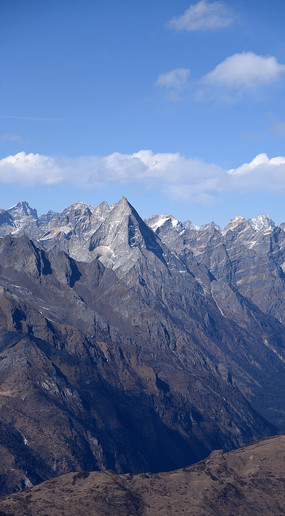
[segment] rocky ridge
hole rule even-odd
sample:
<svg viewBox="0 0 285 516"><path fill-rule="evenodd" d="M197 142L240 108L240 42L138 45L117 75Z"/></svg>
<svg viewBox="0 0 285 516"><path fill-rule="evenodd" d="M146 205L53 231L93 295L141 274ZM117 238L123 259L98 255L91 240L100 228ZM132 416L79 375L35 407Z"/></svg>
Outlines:
<svg viewBox="0 0 285 516"><path fill-rule="evenodd" d="M162 225L154 231L168 247L180 255L194 255L196 260L207 267L217 280L221 280L232 285L244 296L252 301L263 311L273 316L283 323L285 310L284 298L285 246L285 234L282 223L279 227L266 215L247 220L243 217L238 216L233 219L221 230L214 225L196 230L186 228L183 232L179 232Z"/></svg>

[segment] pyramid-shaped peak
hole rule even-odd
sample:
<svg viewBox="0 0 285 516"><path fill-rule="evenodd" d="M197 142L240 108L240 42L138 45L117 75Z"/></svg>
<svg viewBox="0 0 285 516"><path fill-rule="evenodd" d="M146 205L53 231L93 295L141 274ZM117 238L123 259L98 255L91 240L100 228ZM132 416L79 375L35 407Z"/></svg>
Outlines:
<svg viewBox="0 0 285 516"><path fill-rule="evenodd" d="M119 268L121 267L126 271L133 262L127 259L135 253L137 257L136 251L145 249L154 253L161 259L163 253L159 241L154 233L147 225L126 198L124 195L120 201L112 206L109 213L98 229L91 238L90 245L90 251L96 250L101 261L109 267Z"/></svg>
<svg viewBox="0 0 285 516"><path fill-rule="evenodd" d="M131 208L133 209L132 205L129 202L127 198L123 195L117 204L118 206L123 207Z"/></svg>
<svg viewBox="0 0 285 516"><path fill-rule="evenodd" d="M139 216L134 208L130 203L125 196L122 196L118 203L115 203L115 204L111 206L111 212L115 218L122 219L126 216L130 216L128 215L133 214Z"/></svg>

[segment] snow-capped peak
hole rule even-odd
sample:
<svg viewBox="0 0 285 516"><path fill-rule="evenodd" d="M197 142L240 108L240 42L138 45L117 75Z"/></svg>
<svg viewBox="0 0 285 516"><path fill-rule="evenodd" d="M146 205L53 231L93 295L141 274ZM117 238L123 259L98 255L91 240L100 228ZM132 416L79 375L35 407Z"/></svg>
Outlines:
<svg viewBox="0 0 285 516"><path fill-rule="evenodd" d="M155 232L156 230L162 226L167 223L168 228L170 226L174 228L178 229L179 225L181 225L178 220L171 215L167 214L165 214L159 215L155 214L147 220L147 223L150 228Z"/></svg>
<svg viewBox="0 0 285 516"><path fill-rule="evenodd" d="M267 215L269 214L263 214L258 216L248 220L248 221L251 226L255 231L259 231L263 229L273 229L277 226L276 225L272 219Z"/></svg>

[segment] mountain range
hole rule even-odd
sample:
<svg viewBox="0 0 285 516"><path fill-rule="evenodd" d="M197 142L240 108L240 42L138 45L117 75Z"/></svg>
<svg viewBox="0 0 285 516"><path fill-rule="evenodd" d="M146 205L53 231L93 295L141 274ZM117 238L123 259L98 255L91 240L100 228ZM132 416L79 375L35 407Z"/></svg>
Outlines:
<svg viewBox="0 0 285 516"><path fill-rule="evenodd" d="M170 215L155 215L144 221L124 197L110 208L105 201L96 208L83 203L75 203L61 213L50 212L41 216L24 201L0 213L0 454L2 468L0 475L0 493L5 494L71 471L112 470L121 473L159 472L184 467L204 458L215 449L229 450L285 431L284 325L285 225L276 226L267 215L248 220L236 216L222 231L214 222L198 228L189 221L182 223Z"/></svg>

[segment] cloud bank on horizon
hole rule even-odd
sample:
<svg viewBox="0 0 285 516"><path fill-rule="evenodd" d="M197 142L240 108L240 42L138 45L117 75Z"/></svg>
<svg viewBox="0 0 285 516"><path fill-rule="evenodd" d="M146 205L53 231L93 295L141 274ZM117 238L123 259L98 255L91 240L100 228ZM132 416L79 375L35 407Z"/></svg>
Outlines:
<svg viewBox="0 0 285 516"><path fill-rule="evenodd" d="M281 156L270 159L266 154L259 154L250 163L245 163L234 169L226 170L218 165L207 163L200 159L194 158L188 158L178 153L154 153L150 150L142 150L132 154L113 153L104 157L94 156L61 159L37 154L21 152L7 157L0 160L0 182L5 184L40 185L54 185L61 184L92 188L112 183L124 185L139 185L146 190L156 189L173 199L203 203L212 202L217 194L223 192L233 192L238 193L262 191L280 192L285 190L285 157Z"/></svg>

